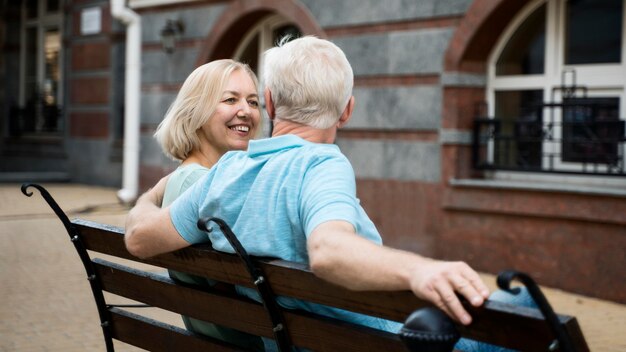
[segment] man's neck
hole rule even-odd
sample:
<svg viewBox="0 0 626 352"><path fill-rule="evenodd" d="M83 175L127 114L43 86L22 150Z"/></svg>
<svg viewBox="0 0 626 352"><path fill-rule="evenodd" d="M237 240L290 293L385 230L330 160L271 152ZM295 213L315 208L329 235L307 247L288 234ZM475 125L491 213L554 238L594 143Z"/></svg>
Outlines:
<svg viewBox="0 0 626 352"><path fill-rule="evenodd" d="M276 119L274 123L274 127L272 137L276 137L289 134L298 136L299 137L310 142L327 144L334 143L336 136L337 127L333 127L326 129L317 129L307 125L291 121Z"/></svg>

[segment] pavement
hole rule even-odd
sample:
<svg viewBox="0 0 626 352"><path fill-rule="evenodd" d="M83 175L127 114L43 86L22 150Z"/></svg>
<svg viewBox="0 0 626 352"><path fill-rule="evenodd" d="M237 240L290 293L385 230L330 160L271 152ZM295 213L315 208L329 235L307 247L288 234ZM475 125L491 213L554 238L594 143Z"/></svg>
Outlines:
<svg viewBox="0 0 626 352"><path fill-rule="evenodd" d="M5 183L0 185L0 301L0 351L106 351L94 301L80 261L62 225L37 191L29 198L22 195L19 184ZM576 316L592 351L626 352L626 305L579 295L547 287L541 287L557 313ZM115 195L116 189L63 183L59 184L43 184L70 218L81 218L123 227L128 208L118 203ZM178 315L153 308L143 308L142 314L163 320L174 325L182 326L182 321ZM135 347L116 341L115 345L116 351L141 351ZM495 278L492 274L480 274L491 288L495 288ZM123 299L106 294L107 302L126 303ZM143 267L148 270L163 271L159 268Z"/></svg>

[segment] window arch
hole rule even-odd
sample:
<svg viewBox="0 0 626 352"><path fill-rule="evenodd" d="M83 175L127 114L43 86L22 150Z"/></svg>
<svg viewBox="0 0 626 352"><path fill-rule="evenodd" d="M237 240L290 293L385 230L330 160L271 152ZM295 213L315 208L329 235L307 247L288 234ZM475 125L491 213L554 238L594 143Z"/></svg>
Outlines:
<svg viewBox="0 0 626 352"><path fill-rule="evenodd" d="M262 53L266 50L276 45L279 40L285 36L289 36L295 38L302 36L301 30L292 22L280 15L271 15L262 20L248 31L235 51L233 58L237 60L248 64L252 68L254 72L260 75L262 67Z"/></svg>
<svg viewBox="0 0 626 352"><path fill-rule="evenodd" d="M596 174L625 174L626 157L624 151L624 121L626 114L626 51L625 0L537 0L528 4L509 25L498 40L488 59L487 80L488 115L496 117L499 133L509 137L499 141L493 140L488 144L487 153L489 162L499 170L543 171L573 173L587 173L592 167ZM497 172L495 178L516 178L516 174ZM615 183L613 179L597 181L604 183ZM586 176L585 183L596 182Z"/></svg>
<svg viewBox="0 0 626 352"><path fill-rule="evenodd" d="M265 20L269 16L276 14L295 23L302 33L322 38L326 37L325 33L304 5L296 0L286 0L278 2L274 0L258 0L254 1L240 0L232 0L215 24L211 31L211 35L207 36L200 48L196 61L198 66L210 61L223 58L232 58L248 33L259 24L259 19Z"/></svg>
<svg viewBox="0 0 626 352"><path fill-rule="evenodd" d="M246 33L235 51L233 58L234 59L248 64L257 75L260 81L261 87L263 86L262 78L263 74L262 55L264 51L276 45L283 37L288 36L292 38L296 38L302 36L302 31L292 22L280 15L279 14L270 15L263 19ZM264 128L263 135L271 135L272 123L263 123ZM263 119L268 120L265 107L265 101L262 95L260 98L262 109Z"/></svg>

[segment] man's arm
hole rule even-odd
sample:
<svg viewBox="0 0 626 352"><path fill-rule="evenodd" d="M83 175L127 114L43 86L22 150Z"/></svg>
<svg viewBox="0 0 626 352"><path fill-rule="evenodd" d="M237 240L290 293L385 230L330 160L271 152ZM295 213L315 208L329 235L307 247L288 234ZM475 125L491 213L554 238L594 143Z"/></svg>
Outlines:
<svg viewBox="0 0 626 352"><path fill-rule="evenodd" d="M135 205L130 211L126 219L125 242L127 250L132 254L140 258L145 258L172 251L191 245L179 235L170 218L169 208L160 208L167 180L167 176L158 182L157 185L139 197Z"/></svg>
<svg viewBox="0 0 626 352"><path fill-rule="evenodd" d="M430 301L454 319L464 324L470 324L471 318L461 304L455 292L461 293L473 306L480 306L489 294L489 290L476 272L463 262L448 262L429 259L410 252L385 247L371 242L357 235L352 225L344 221L330 221L318 225L310 235L307 243L311 269L319 277L352 290L411 290L420 298Z"/></svg>

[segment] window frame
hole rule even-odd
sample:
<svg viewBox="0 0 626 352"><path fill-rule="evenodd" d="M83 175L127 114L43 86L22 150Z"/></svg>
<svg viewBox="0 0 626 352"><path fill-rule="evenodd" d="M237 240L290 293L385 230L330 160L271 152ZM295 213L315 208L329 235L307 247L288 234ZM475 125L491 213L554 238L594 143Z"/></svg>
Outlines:
<svg viewBox="0 0 626 352"><path fill-rule="evenodd" d="M233 57L234 60L240 60L241 56L251 41L258 33L259 37L258 54L258 71L256 73L260 81L263 76L263 52L268 49L274 46L272 42L272 36L274 30L283 26L291 24L296 25L295 23L284 17L278 14L274 14L266 17L261 20L246 33L234 52Z"/></svg>
<svg viewBox="0 0 626 352"><path fill-rule="evenodd" d="M262 19L245 34L234 52L232 57L234 60L241 61L241 57L245 50L256 35L259 35L258 48L258 65L256 74L259 81L259 89L263 89L264 85L263 78L263 52L268 49L274 46L272 39L274 30L286 25L293 25L298 27L296 23L278 14L272 14ZM260 91L259 101L263 120L270 121L266 111L266 105L263 91ZM271 135L271 123L263 123L263 135Z"/></svg>
<svg viewBox="0 0 626 352"><path fill-rule="evenodd" d="M21 7L20 50L19 85L18 102L20 107L25 107L28 98L27 93L26 74L27 42L27 31L34 28L36 31L36 57L35 68L36 82L38 89L42 89L45 79L45 35L48 30L58 30L60 38L59 58L58 59L59 81L57 86L56 99L59 105L63 105L64 91L64 87L63 83L64 77L63 64L64 60L63 39L63 14L62 9L64 5L64 0L59 0L59 9L57 12L49 13L46 8L47 0L38 0L38 11L36 17L31 19L27 19L27 2L23 2ZM54 133L60 133L63 131L58 131Z"/></svg>
<svg viewBox="0 0 626 352"><path fill-rule="evenodd" d="M566 0L536 0L526 5L503 32L487 59L487 79L486 98L488 110L488 116L493 117L495 113L495 97L497 91L516 90L543 90L544 101L550 101L554 95L554 101L561 101L563 95L558 91L553 92L553 88L562 85L564 71L575 70L576 84L586 86L588 90L587 97L618 97L620 102L619 118L624 120L626 115L626 52L626 0L623 0L621 62L617 64L598 64L564 65L565 43ZM544 70L544 74L496 76L496 63L507 43L522 23L536 10L546 4L546 24ZM578 176L541 174L525 172L501 171L488 171L488 176L494 179L519 181L550 180L561 182L565 179L592 185L613 185L626 186L626 179L618 177L590 175ZM556 167L564 169L580 168L582 164L558 161ZM493 142L488 144L487 149L489 161L493 160L494 150ZM556 120L561 121L560 110L554 113ZM543 148L560 148L560 141L556 147L544 144ZM626 154L621 161L626 165ZM572 81L566 81L565 84L571 85ZM544 109L544 117L548 113Z"/></svg>

